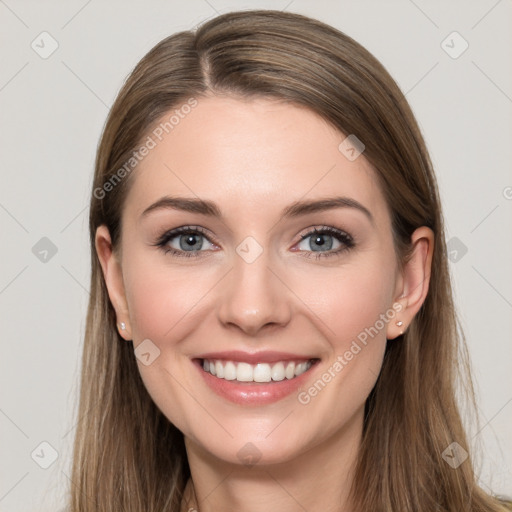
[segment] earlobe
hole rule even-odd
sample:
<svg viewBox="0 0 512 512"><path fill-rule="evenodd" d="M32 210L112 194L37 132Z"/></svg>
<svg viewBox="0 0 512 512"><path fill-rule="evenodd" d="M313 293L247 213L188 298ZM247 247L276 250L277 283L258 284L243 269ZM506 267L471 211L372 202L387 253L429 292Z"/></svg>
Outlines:
<svg viewBox="0 0 512 512"><path fill-rule="evenodd" d="M395 314L394 318L389 322L387 327L386 336L388 340L394 339L403 334L407 328L408 324L405 319L407 308L408 302L406 297L402 296L394 302L393 307Z"/></svg>
<svg viewBox="0 0 512 512"><path fill-rule="evenodd" d="M393 339L404 333L423 304L428 294L434 246L434 232L429 228L424 226L415 230L411 237L412 250L410 256L405 264L400 278L402 291L397 298L395 303L400 305L400 311L396 307L397 312L395 320L388 324L387 335L387 339Z"/></svg>
<svg viewBox="0 0 512 512"><path fill-rule="evenodd" d="M113 249L110 234L106 225L102 225L97 228L95 238L95 246L97 255L102 269L103 275L108 292L110 300L115 310L117 319L117 324L120 335L126 340L131 340L131 333L128 308L125 293L121 265Z"/></svg>

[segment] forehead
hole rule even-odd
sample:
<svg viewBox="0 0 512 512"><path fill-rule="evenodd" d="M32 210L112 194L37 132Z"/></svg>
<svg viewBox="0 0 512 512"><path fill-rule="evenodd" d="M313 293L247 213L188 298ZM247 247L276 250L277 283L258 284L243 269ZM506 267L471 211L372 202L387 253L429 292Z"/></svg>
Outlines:
<svg viewBox="0 0 512 512"><path fill-rule="evenodd" d="M180 195L216 201L226 215L256 214L260 217L279 211L293 201L314 199L337 195L353 198L372 210L377 217L388 212L373 169L362 155L355 159L349 159L338 147L347 137L309 109L269 99L244 100L231 97L199 98L194 108L176 112L179 106L163 116L148 132L152 147L133 172L133 181L125 207L136 217L153 202L166 195Z"/></svg>

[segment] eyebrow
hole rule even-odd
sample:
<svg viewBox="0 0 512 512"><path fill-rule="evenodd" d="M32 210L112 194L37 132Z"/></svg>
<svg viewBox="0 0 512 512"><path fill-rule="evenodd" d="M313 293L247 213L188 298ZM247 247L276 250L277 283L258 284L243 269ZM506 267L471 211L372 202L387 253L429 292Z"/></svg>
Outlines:
<svg viewBox="0 0 512 512"><path fill-rule="evenodd" d="M352 208L361 211L373 223L374 219L371 213L367 208L357 201L351 198L345 197L329 197L318 200L302 201L297 201L284 208L281 213L281 218L294 218L313 213L338 208ZM166 196L161 198L144 210L140 217L145 217L151 212L162 209L170 209L200 214L222 219L223 216L217 204L209 200L204 200L197 198L191 198Z"/></svg>

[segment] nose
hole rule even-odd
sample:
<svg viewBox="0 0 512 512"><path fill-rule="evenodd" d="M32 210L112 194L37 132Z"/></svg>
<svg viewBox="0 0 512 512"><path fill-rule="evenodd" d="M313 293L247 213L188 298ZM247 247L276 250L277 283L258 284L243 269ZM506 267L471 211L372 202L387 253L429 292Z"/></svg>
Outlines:
<svg viewBox="0 0 512 512"><path fill-rule="evenodd" d="M235 253L233 267L226 278L219 297L218 318L225 327L238 329L250 336L256 336L261 330L283 327L289 323L291 316L293 295L287 287L284 278L276 268L271 268L267 255L268 251L264 251L256 260L249 263L237 254Z"/></svg>

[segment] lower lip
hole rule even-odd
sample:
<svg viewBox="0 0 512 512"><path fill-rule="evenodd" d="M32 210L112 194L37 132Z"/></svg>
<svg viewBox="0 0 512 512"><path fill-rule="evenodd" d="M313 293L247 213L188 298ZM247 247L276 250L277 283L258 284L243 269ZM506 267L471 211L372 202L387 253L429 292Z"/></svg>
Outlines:
<svg viewBox="0 0 512 512"><path fill-rule="evenodd" d="M241 405L263 405L276 402L284 398L297 391L311 373L312 369L316 366L319 361L314 361L312 365L307 371L292 379L285 379L281 381L272 381L268 383L259 383L251 382L245 383L234 380L226 380L222 378L218 378L203 370L201 361L193 360L195 365L208 386L216 393L220 396L234 403Z"/></svg>

